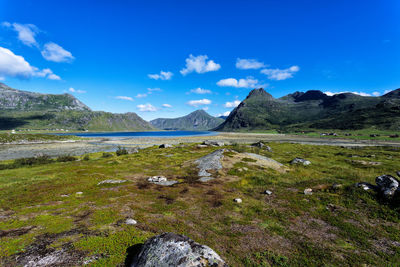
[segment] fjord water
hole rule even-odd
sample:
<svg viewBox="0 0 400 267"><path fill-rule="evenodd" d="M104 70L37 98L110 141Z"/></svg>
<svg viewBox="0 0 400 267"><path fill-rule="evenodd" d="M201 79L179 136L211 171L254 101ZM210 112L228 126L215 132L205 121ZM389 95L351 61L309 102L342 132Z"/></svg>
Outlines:
<svg viewBox="0 0 400 267"><path fill-rule="evenodd" d="M81 137L97 137L118 138L126 138L149 137L177 137L200 136L208 136L217 135L217 132L205 131L148 131L146 132L94 132L76 133L60 134L63 135L73 135Z"/></svg>

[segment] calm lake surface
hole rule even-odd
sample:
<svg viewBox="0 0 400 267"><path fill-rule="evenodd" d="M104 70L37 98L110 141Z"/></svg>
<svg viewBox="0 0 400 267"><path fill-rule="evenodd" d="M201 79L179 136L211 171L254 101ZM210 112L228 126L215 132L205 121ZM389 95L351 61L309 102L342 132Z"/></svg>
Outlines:
<svg viewBox="0 0 400 267"><path fill-rule="evenodd" d="M210 136L217 135L217 132L205 131L150 131L146 132L98 132L76 133L72 133L58 134L61 135L73 135L83 137L98 137L119 138L126 138L149 137L176 137L199 136Z"/></svg>

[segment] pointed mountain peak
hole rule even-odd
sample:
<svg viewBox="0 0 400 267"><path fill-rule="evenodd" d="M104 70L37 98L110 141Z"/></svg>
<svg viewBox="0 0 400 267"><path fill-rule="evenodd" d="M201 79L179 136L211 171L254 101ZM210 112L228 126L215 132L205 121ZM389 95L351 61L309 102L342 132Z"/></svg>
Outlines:
<svg viewBox="0 0 400 267"><path fill-rule="evenodd" d="M264 90L264 88L257 88L259 89L254 89L251 91L250 92L246 98L247 99L255 97L265 97L273 99L272 95L271 95Z"/></svg>

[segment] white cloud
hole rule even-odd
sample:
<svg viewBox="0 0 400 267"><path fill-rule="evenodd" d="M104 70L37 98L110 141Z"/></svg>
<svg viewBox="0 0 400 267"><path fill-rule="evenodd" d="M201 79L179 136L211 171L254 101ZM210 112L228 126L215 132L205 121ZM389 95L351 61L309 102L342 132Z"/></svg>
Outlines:
<svg viewBox="0 0 400 267"><path fill-rule="evenodd" d="M372 95L375 96L380 96L380 93L378 92L373 92Z"/></svg>
<svg viewBox="0 0 400 267"><path fill-rule="evenodd" d="M289 78L292 78L294 74L300 70L301 69L297 66L291 66L290 68L284 69L264 69L260 72L266 75L267 75L268 79L273 80L285 80Z"/></svg>
<svg viewBox="0 0 400 267"><path fill-rule="evenodd" d="M335 92L327 91L323 93L327 94L325 95L331 96L339 94L348 93L350 93L362 96L370 96L372 95L364 92L348 91Z"/></svg>
<svg viewBox="0 0 400 267"><path fill-rule="evenodd" d="M199 88L194 89L190 90L191 91L186 94L188 94L192 93L199 94L210 94L212 93L211 90Z"/></svg>
<svg viewBox="0 0 400 267"><path fill-rule="evenodd" d="M41 77L46 78L52 80L61 80L61 78L57 75L52 72L51 69L46 69L40 70L35 67L30 65L22 56L16 55L10 50L2 47L0 47L0 77L11 77L22 78L27 79L33 77Z"/></svg>
<svg viewBox="0 0 400 267"><path fill-rule="evenodd" d="M166 71L168 72L160 71L160 74L148 74L148 77L152 79L159 80L157 79L164 80L170 80L172 78L173 74L172 72Z"/></svg>
<svg viewBox="0 0 400 267"><path fill-rule="evenodd" d="M71 62L74 58L71 53L60 46L59 45L52 42L50 42L45 44L43 49L41 52L42 55L46 60L56 62Z"/></svg>
<svg viewBox="0 0 400 267"><path fill-rule="evenodd" d="M24 24L4 22L3 21L2 26L9 28L11 28L18 33L18 39L23 43L28 46L34 46L38 47L38 44L35 38L36 34L40 31L39 30L35 25L31 24Z"/></svg>
<svg viewBox="0 0 400 267"><path fill-rule="evenodd" d="M189 105L195 107L197 107L201 105L208 105L212 103L212 101L208 99L202 99L200 100L191 100L186 103Z"/></svg>
<svg viewBox="0 0 400 267"><path fill-rule="evenodd" d="M115 99L124 100L130 101L134 101L135 100L131 97L127 96L116 96Z"/></svg>
<svg viewBox="0 0 400 267"><path fill-rule="evenodd" d="M147 97L147 94L138 94L137 93L136 98L143 98Z"/></svg>
<svg viewBox="0 0 400 267"><path fill-rule="evenodd" d="M172 108L172 105L168 104L163 104L161 105L165 108Z"/></svg>
<svg viewBox="0 0 400 267"><path fill-rule="evenodd" d="M210 108L207 106L202 108L205 112L206 111Z"/></svg>
<svg viewBox="0 0 400 267"><path fill-rule="evenodd" d="M238 80L234 78L231 78L223 79L217 82L217 85L222 87L223 86L227 87L246 88L254 88L260 86L258 83L259 82L258 80L253 78L254 77L248 77L245 79L240 79Z"/></svg>
<svg viewBox="0 0 400 267"><path fill-rule="evenodd" d="M71 88L68 89L68 91L72 93L75 93L82 94L87 92L82 90L77 90L71 87Z"/></svg>
<svg viewBox="0 0 400 267"><path fill-rule="evenodd" d="M394 90L386 90L385 89L384 94L390 93L390 92Z"/></svg>
<svg viewBox="0 0 400 267"><path fill-rule="evenodd" d="M237 58L236 64L236 68L241 69L257 69L262 68L267 66L262 62L260 62L255 59L243 59Z"/></svg>
<svg viewBox="0 0 400 267"><path fill-rule="evenodd" d="M220 65L216 63L212 60L207 60L209 56L205 55L193 56L191 53L187 59L186 57L186 67L179 72L183 75L185 75L192 72L203 73L220 70L221 66Z"/></svg>
<svg viewBox="0 0 400 267"><path fill-rule="evenodd" d="M241 102L242 101L236 100L231 102L226 102L224 105L224 107L229 108L234 108L238 106Z"/></svg>
<svg viewBox="0 0 400 267"><path fill-rule="evenodd" d="M227 112L217 114L217 117L225 116L225 117L229 116L230 112L231 111L225 111Z"/></svg>
<svg viewBox="0 0 400 267"><path fill-rule="evenodd" d="M140 110L138 111L147 112L152 112L157 111L157 108L152 105L149 103L145 104L137 105L137 108Z"/></svg>

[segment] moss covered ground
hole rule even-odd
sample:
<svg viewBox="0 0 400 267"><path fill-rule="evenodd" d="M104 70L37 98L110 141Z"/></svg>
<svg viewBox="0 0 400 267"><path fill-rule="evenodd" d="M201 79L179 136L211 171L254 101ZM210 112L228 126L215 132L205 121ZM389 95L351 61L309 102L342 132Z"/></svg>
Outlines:
<svg viewBox="0 0 400 267"><path fill-rule="evenodd" d="M233 152L225 152L224 168L215 174L216 179L206 183L197 183L196 170L191 162L217 149L213 147L197 148L196 144L186 144L165 149L154 147L143 149L134 154L104 157L101 152L81 156L78 161L54 162L0 170L0 264L7 266L18 266L23 259L36 253L31 249L39 244L47 250L65 250L80 257L71 262L75 265L81 265L85 259L91 266L123 266L128 247L142 242L151 236L164 232L173 232L186 235L198 242L211 247L232 266L400 266L400 224L399 207L395 202L385 203L373 192L364 191L354 186L356 182L364 181L374 183L375 177L382 174L393 174L400 169L400 148L385 147L345 148L330 146L317 146L283 143L268 143L273 151L269 152L242 145L233 145L224 147L240 152L251 152L270 157L286 165L290 171L284 173L260 167L245 159L237 162L230 161ZM147 183L147 176L162 175L181 182L169 188ZM288 163L295 157L306 158L313 163L308 166L293 166ZM98 183L107 179L127 180L123 183L108 185ZM132 218L138 221L136 225L124 225L125 218ZM304 188L313 188L313 195L303 195ZM267 189L274 192L269 196L262 193ZM233 198L242 198L242 203L234 203ZM371 161L380 162L380 165L369 165ZM10 160L2 164L14 164Z"/></svg>

